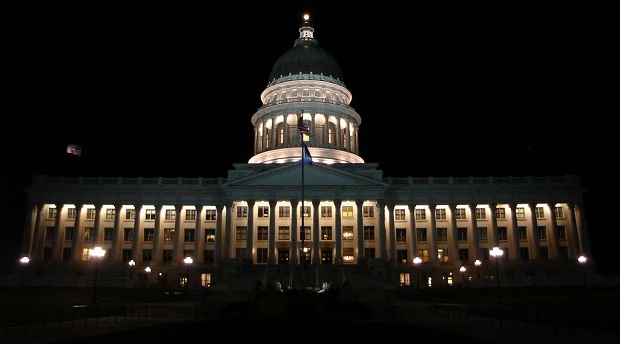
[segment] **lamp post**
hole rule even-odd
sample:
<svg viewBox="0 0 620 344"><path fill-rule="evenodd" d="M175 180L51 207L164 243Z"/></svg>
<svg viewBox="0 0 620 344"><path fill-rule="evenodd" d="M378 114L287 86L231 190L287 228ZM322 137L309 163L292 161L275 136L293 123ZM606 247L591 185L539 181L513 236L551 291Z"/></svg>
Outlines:
<svg viewBox="0 0 620 344"><path fill-rule="evenodd" d="M184 288L189 288L189 281L190 267L193 262L193 258L189 256L187 256L184 260L184 262L187 268L187 274L185 278L186 278L184 282Z"/></svg>
<svg viewBox="0 0 620 344"><path fill-rule="evenodd" d="M461 266L459 270L460 270L462 279L463 287L464 289L465 287L465 276L466 268L463 266Z"/></svg>
<svg viewBox="0 0 620 344"><path fill-rule="evenodd" d="M480 277L479 269L480 269L481 262L478 258L474 263L476 267L476 280L474 284L474 287L477 284Z"/></svg>
<svg viewBox="0 0 620 344"><path fill-rule="evenodd" d="M149 284L149 277L150 273L152 270L148 265L144 270L146 274L145 277L146 275L146 288L148 288Z"/></svg>
<svg viewBox="0 0 620 344"><path fill-rule="evenodd" d="M416 276L417 280L416 289L419 290L420 288L420 276L419 265L421 264L422 260L420 257L416 257L413 259L413 263L416 269Z"/></svg>
<svg viewBox="0 0 620 344"><path fill-rule="evenodd" d="M137 263L133 260L130 260L128 263L128 264L130 268L130 272L129 276L133 286L133 271L136 264Z"/></svg>
<svg viewBox="0 0 620 344"><path fill-rule="evenodd" d="M587 257L583 256L585 255L580 255L577 259L580 264L582 268L582 273L583 285L585 285L587 284L586 279L586 267Z"/></svg>
<svg viewBox="0 0 620 344"><path fill-rule="evenodd" d="M501 305L501 293L500 289L499 272L499 266L498 262L500 257L502 256L504 252L498 247L493 247L493 249L489 251L489 254L494 257L495 261L496 269L496 281L497 299L497 303Z"/></svg>
<svg viewBox="0 0 620 344"><path fill-rule="evenodd" d="M104 250L100 247L95 247L89 251L90 259L93 259L95 263L94 274L93 292L92 297L92 304L96 304L96 290L97 286L98 268L98 260L104 256L106 251Z"/></svg>

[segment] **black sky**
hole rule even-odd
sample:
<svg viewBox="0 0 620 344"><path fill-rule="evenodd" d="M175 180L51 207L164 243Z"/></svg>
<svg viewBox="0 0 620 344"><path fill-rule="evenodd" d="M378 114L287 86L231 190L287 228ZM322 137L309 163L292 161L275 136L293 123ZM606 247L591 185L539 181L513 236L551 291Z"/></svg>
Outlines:
<svg viewBox="0 0 620 344"><path fill-rule="evenodd" d="M242 4L199 1L131 1L27 2L13 2L0 12L2 39L0 75L4 100L0 105L3 121L0 153L4 169L2 206L3 256L12 262L18 254L26 202L24 191L34 174L89 176L225 177L233 163L246 163L254 151L251 117L260 106L260 97L276 59L293 46L304 13L309 12L318 43L339 62L347 88L353 93L352 105L363 119L360 128L360 155L366 162L377 162L386 177L549 175L579 174L586 191L586 211L596 263L602 272L619 271L609 254L620 240L613 216L618 208L616 172L609 168L618 162L615 122L618 72L613 11L603 5L577 2L552 3L438 1L406 2L390 1L368 4L307 1ZM64 153L68 143L82 144L84 153L79 158Z"/></svg>

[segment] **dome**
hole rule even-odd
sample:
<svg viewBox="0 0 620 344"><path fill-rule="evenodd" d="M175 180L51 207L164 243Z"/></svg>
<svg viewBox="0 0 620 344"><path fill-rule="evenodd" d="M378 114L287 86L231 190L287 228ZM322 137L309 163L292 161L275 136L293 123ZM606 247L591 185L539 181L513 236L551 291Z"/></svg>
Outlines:
<svg viewBox="0 0 620 344"><path fill-rule="evenodd" d="M334 58L327 52L320 47L318 42L313 36L314 29L308 24L307 19L299 29L300 37L295 40L294 46L282 55L276 62L270 73L269 82L291 75L304 74L322 75L344 82L341 70Z"/></svg>

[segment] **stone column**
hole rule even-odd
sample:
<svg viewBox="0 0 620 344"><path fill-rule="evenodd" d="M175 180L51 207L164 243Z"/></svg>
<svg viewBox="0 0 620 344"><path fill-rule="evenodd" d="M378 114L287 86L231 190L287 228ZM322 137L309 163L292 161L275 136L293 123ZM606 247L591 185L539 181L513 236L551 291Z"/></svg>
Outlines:
<svg viewBox="0 0 620 344"><path fill-rule="evenodd" d="M414 258L418 255L417 248L416 226L415 213L415 204L409 204L408 207L410 215L409 220L409 228L408 241L407 239L408 245L408 249L411 253L410 258L408 263L412 262Z"/></svg>
<svg viewBox="0 0 620 344"><path fill-rule="evenodd" d="M536 216L536 203L531 203L527 205L529 205L531 213L531 225L527 234L529 251L529 258L533 260L538 259L540 248L538 230L538 224Z"/></svg>
<svg viewBox="0 0 620 344"><path fill-rule="evenodd" d="M476 213L476 204L469 204L470 215L469 220L469 225L470 229L469 234L469 238L471 238L469 241L470 256L470 260L474 261L480 258L479 239L479 233L477 224Z"/></svg>
<svg viewBox="0 0 620 344"><path fill-rule="evenodd" d="M183 206L178 204L174 205L175 215L175 230L173 252L173 262L183 265L184 261L184 236L183 229L181 225L181 214Z"/></svg>
<svg viewBox="0 0 620 344"><path fill-rule="evenodd" d="M557 220L555 215L555 206L552 205L554 208L552 211L550 226L547 230L547 239L549 254L549 260L556 260L559 256L559 243L557 231ZM553 203L548 203L551 204Z"/></svg>
<svg viewBox="0 0 620 344"><path fill-rule="evenodd" d="M103 205L101 204L96 204L95 207L95 216L93 228L92 239L92 247L94 247L99 246L102 240L101 219L101 214Z"/></svg>
<svg viewBox="0 0 620 344"><path fill-rule="evenodd" d="M388 261L387 250L386 230L385 219L385 203L380 202L379 213L379 222L378 226L379 236L379 242L375 241L376 245L379 249L379 258L384 259L382 260Z"/></svg>
<svg viewBox="0 0 620 344"><path fill-rule="evenodd" d="M290 262L292 266L297 265L300 261L299 250L297 245L298 241L298 235L299 230L297 221L298 217L297 211L299 202L296 200L290 200L291 206L291 243Z"/></svg>
<svg viewBox="0 0 620 344"><path fill-rule="evenodd" d="M217 267L221 263L222 259L221 255L223 238L222 221L224 221L223 217L222 217L224 205L222 204L217 204L216 207L217 210L216 217L215 240L214 245L214 263ZM226 215L230 214L230 210L227 208ZM230 226L230 222L227 222L227 228L231 227ZM230 216L226 216L227 220L230 219ZM226 237L230 237L229 233Z"/></svg>
<svg viewBox="0 0 620 344"><path fill-rule="evenodd" d="M22 243L21 252L22 256L32 257L32 249L34 233L34 227L33 222L36 217L38 213L36 205L32 204L28 204L27 206L24 226L24 230L22 234Z"/></svg>
<svg viewBox="0 0 620 344"><path fill-rule="evenodd" d="M269 217L269 228L268 247L269 255L268 259L270 264L276 264L276 232L279 230L276 226L277 202L278 201L273 199L269 201L270 210Z"/></svg>
<svg viewBox="0 0 620 344"><path fill-rule="evenodd" d="M254 214L255 200L248 200L247 204L248 204L247 232L246 249L246 259L248 263L253 263L253 255L254 233Z"/></svg>
<svg viewBox="0 0 620 344"><path fill-rule="evenodd" d="M319 219L320 215L319 210L320 201L315 199L312 200L313 210L313 229L312 234L313 234L312 238L313 244L312 264L317 265L321 264L321 259L320 244L319 246L320 240L320 230Z"/></svg>
<svg viewBox="0 0 620 344"><path fill-rule="evenodd" d="M141 216L143 205L135 205L135 211L134 226L132 236L132 259L137 263L142 262L142 242L143 238L141 234ZM159 216L156 211L156 220Z"/></svg>
<svg viewBox="0 0 620 344"><path fill-rule="evenodd" d="M436 225L436 204L429 204L430 218L430 225L429 230L427 234L427 239L429 250L429 262L434 263L438 261L437 239L436 230L437 232Z"/></svg>
<svg viewBox="0 0 620 344"><path fill-rule="evenodd" d="M490 249L493 247L499 246L498 234L497 215L497 205L498 204L494 203L489 204L489 205L491 220L491 230L489 234L489 240L488 240L491 245Z"/></svg>
<svg viewBox="0 0 620 344"><path fill-rule="evenodd" d="M122 261L122 245L123 239L121 226L122 208L123 208L122 204L115 204L115 215L114 224L111 253L110 254L110 260L116 262Z"/></svg>
<svg viewBox="0 0 620 344"><path fill-rule="evenodd" d="M163 264L163 252L164 234L164 230L161 224L161 215L163 206L160 204L156 204L155 207L154 233L153 252L152 262L156 265ZM135 216L140 216L137 212Z"/></svg>
<svg viewBox="0 0 620 344"><path fill-rule="evenodd" d="M450 225L448 229L448 238L449 256L452 261L456 261L460 260L458 252L458 246L459 248L458 241L457 225L456 216L456 204L449 204L450 216Z"/></svg>
<svg viewBox="0 0 620 344"><path fill-rule="evenodd" d="M388 224L388 229L389 235L388 239L389 241L390 255L389 262L391 266L397 266L397 261L395 233L395 205L390 203L387 205L389 213ZM362 211L359 208L358 211ZM383 243L386 247L385 243Z"/></svg>
<svg viewBox="0 0 620 344"><path fill-rule="evenodd" d="M73 239L73 246L72 244L73 250L72 255L74 261L81 261L83 256L82 254L83 244L84 231L82 227L83 220L82 219L82 214L83 204L76 204L76 216L74 224L74 231L72 241Z"/></svg>
<svg viewBox="0 0 620 344"><path fill-rule="evenodd" d="M516 217L516 213L517 205L516 203L509 204L510 210L510 221L511 225L508 230L509 230L508 234L509 256L504 257L505 260L520 260L519 253L519 246L520 248L519 239L519 235L518 222Z"/></svg>
<svg viewBox="0 0 620 344"><path fill-rule="evenodd" d="M32 248L32 254L31 259L35 262L43 260L43 254L44 234L45 228L43 228L43 218L42 212L45 206L39 202L36 206L36 217L34 227L33 241Z"/></svg>
<svg viewBox="0 0 620 344"><path fill-rule="evenodd" d="M580 253L587 256L591 255L590 245L590 241L587 229L587 222L585 218L586 215L584 209L583 203L580 202L575 204L575 208L577 229L577 235L579 242L579 249Z"/></svg>
<svg viewBox="0 0 620 344"><path fill-rule="evenodd" d="M570 203L569 208L570 224L567 228L567 235L568 249L569 259L576 259L579 255L578 230L576 210L576 203Z"/></svg>
<svg viewBox="0 0 620 344"><path fill-rule="evenodd" d="M57 211L55 220L53 244L52 245L52 250L51 261L59 261L62 259L62 255L64 239L64 228L61 224L64 220L63 216L64 204L60 203L62 204L57 204Z"/></svg>
<svg viewBox="0 0 620 344"><path fill-rule="evenodd" d="M226 233L224 237L224 249L223 247L224 255L224 259L229 259L231 256L231 252L232 238L235 232L235 231L232 227L232 218L233 212L232 207L234 206L234 202L229 202L229 206L226 210L226 224L224 229ZM216 235L216 245L219 236Z"/></svg>
<svg viewBox="0 0 620 344"><path fill-rule="evenodd" d="M195 223L194 254L194 258L196 262L204 263L204 259L205 237L206 239L205 231L203 228L202 214L203 206L199 204L195 205L196 215Z"/></svg>
<svg viewBox="0 0 620 344"><path fill-rule="evenodd" d="M357 242L357 260L358 264L365 262L364 237L364 231L363 214L360 210L356 213L357 217L356 226L356 235L355 235ZM342 201L338 200L340 206L338 207L337 212L337 219L341 221L342 213L340 208ZM358 199L354 202L356 202L356 207L361 208L363 204L363 200ZM379 228L378 224L376 228Z"/></svg>
<svg viewBox="0 0 620 344"><path fill-rule="evenodd" d="M335 228L335 241L336 263L341 265L343 257L342 252L343 252L342 247L342 235L341 212L341 206L342 200L333 200L334 204Z"/></svg>

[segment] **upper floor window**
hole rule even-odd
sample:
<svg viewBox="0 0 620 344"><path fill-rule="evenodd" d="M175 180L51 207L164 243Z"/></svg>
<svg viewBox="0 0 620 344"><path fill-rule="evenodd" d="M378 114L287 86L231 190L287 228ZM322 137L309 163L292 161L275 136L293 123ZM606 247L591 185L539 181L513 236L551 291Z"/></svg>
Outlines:
<svg viewBox="0 0 620 344"><path fill-rule="evenodd" d="M394 209L394 219L397 221L404 221L405 219L405 209L400 208L398 209Z"/></svg>
<svg viewBox="0 0 620 344"><path fill-rule="evenodd" d="M205 221L212 221L216 220L217 216L217 210L215 209L206 209L205 212Z"/></svg>
<svg viewBox="0 0 620 344"><path fill-rule="evenodd" d="M415 209L415 219L418 220L426 220L426 210L424 209Z"/></svg>
<svg viewBox="0 0 620 344"><path fill-rule="evenodd" d="M455 211L455 215L457 220L465 220L466 218L466 209L462 208L456 208Z"/></svg>
<svg viewBox="0 0 620 344"><path fill-rule="evenodd" d="M185 220L188 221L194 221L196 220L197 210L193 209L187 209L185 213Z"/></svg>
<svg viewBox="0 0 620 344"><path fill-rule="evenodd" d="M243 240L247 240L247 226L238 226L237 225L235 235L236 233L236 240L243 241Z"/></svg>
<svg viewBox="0 0 620 344"><path fill-rule="evenodd" d="M302 209L302 213L304 217L311 217L311 206L303 206Z"/></svg>
<svg viewBox="0 0 620 344"><path fill-rule="evenodd" d="M535 211L537 220L538 219L544 219L544 208L542 207L536 207Z"/></svg>
<svg viewBox="0 0 620 344"><path fill-rule="evenodd" d="M560 240L566 240L567 238L566 231L566 227L562 225L560 226L561 225L557 226L558 238Z"/></svg>
<svg viewBox="0 0 620 344"><path fill-rule="evenodd" d="M416 231L416 240L419 242L426 242L427 240L427 229L425 228L417 228Z"/></svg>
<svg viewBox="0 0 620 344"><path fill-rule="evenodd" d="M321 217L324 218L331 218L332 216L332 207L330 206L321 206Z"/></svg>
<svg viewBox="0 0 620 344"><path fill-rule="evenodd" d="M476 219L481 220L487 219L486 218L486 209L484 208L476 208Z"/></svg>
<svg viewBox="0 0 620 344"><path fill-rule="evenodd" d="M369 241L375 240L375 230L374 226L364 226L363 229L363 239L366 240L371 240Z"/></svg>
<svg viewBox="0 0 620 344"><path fill-rule="evenodd" d="M506 219L505 208L496 208L496 219Z"/></svg>
<svg viewBox="0 0 620 344"><path fill-rule="evenodd" d="M76 218L76 209L74 208L68 208L67 211L67 219L68 219L72 220Z"/></svg>
<svg viewBox="0 0 620 344"><path fill-rule="evenodd" d="M342 217L345 218L352 218L353 216L353 206L342 206Z"/></svg>
<svg viewBox="0 0 620 344"><path fill-rule="evenodd" d="M343 226L342 229L343 236L343 240L353 240L353 227L351 226Z"/></svg>
<svg viewBox="0 0 620 344"><path fill-rule="evenodd" d="M49 208L48 211L48 219L55 219L57 215L57 208Z"/></svg>
<svg viewBox="0 0 620 344"><path fill-rule="evenodd" d="M237 206L237 212L236 210L237 216L237 218L247 218L248 216L248 207L246 206Z"/></svg>
<svg viewBox="0 0 620 344"><path fill-rule="evenodd" d="M555 217L558 219L563 219L564 217L564 208L561 206L557 206L553 209L555 210Z"/></svg>
<svg viewBox="0 0 620 344"><path fill-rule="evenodd" d="M279 226L278 233L278 240L290 240L290 227L288 226Z"/></svg>
<svg viewBox="0 0 620 344"><path fill-rule="evenodd" d="M447 228L437 228L437 241L447 241Z"/></svg>
<svg viewBox="0 0 620 344"><path fill-rule="evenodd" d="M321 240L332 240L332 227L330 226L322 226L321 229Z"/></svg>
<svg viewBox="0 0 620 344"><path fill-rule="evenodd" d="M290 206L279 206L278 209L280 218L290 218Z"/></svg>
<svg viewBox="0 0 620 344"><path fill-rule="evenodd" d="M116 215L116 209L112 208L107 208L106 211L105 219L108 220L114 220Z"/></svg>
<svg viewBox="0 0 620 344"><path fill-rule="evenodd" d="M498 240L504 241L507 240L507 227L498 227Z"/></svg>
<svg viewBox="0 0 620 344"><path fill-rule="evenodd" d="M154 240L155 232L154 228L144 228L144 232L143 236L144 242L151 242Z"/></svg>
<svg viewBox="0 0 620 344"><path fill-rule="evenodd" d="M125 219L128 220L134 220L135 218L135 209L126 209L125 215Z"/></svg>
<svg viewBox="0 0 620 344"><path fill-rule="evenodd" d="M258 206L258 217L269 217L269 206Z"/></svg>
<svg viewBox="0 0 620 344"><path fill-rule="evenodd" d="M156 210L154 209L146 209L145 212L145 220L155 220L156 216Z"/></svg>
<svg viewBox="0 0 620 344"><path fill-rule="evenodd" d="M463 228L459 227L458 229L457 227L457 233L458 241L467 241L468 239L467 232L467 228Z"/></svg>
<svg viewBox="0 0 620 344"><path fill-rule="evenodd" d="M165 220L170 221L174 221L176 218L176 210L174 209L166 209L165 212Z"/></svg>
<svg viewBox="0 0 620 344"><path fill-rule="evenodd" d="M93 220L95 219L96 209L92 208L88 208L86 214L86 219L89 220Z"/></svg>
<svg viewBox="0 0 620 344"><path fill-rule="evenodd" d="M487 233L487 227L479 227L477 228L478 232L479 240L482 241L486 241L488 240Z"/></svg>
<svg viewBox="0 0 620 344"><path fill-rule="evenodd" d="M172 242L174 241L175 229L173 228L164 228L164 242Z"/></svg>
<svg viewBox="0 0 620 344"><path fill-rule="evenodd" d="M527 227L523 226L519 226L518 228L518 232L519 240L527 240Z"/></svg>
<svg viewBox="0 0 620 344"><path fill-rule="evenodd" d="M446 213L445 209L441 208L442 209L436 209L435 212L435 219L438 220L445 220L446 218Z"/></svg>
<svg viewBox="0 0 620 344"><path fill-rule="evenodd" d="M396 228L396 242L406 242L406 228Z"/></svg>
<svg viewBox="0 0 620 344"><path fill-rule="evenodd" d="M363 206L363 217L370 217L370 218L374 217L374 213L375 207L373 206Z"/></svg>
<svg viewBox="0 0 620 344"><path fill-rule="evenodd" d="M265 241L268 240L268 227L266 226L258 226L257 229L257 240L261 241Z"/></svg>
<svg viewBox="0 0 620 344"><path fill-rule="evenodd" d="M206 228L205 231L205 242L215 242L215 229L213 228Z"/></svg>
<svg viewBox="0 0 620 344"><path fill-rule="evenodd" d="M522 207L517 207L515 210L515 215L517 219L525 219L525 209Z"/></svg>
<svg viewBox="0 0 620 344"><path fill-rule="evenodd" d="M193 228L186 228L184 232L184 242L194 242L195 240L195 229Z"/></svg>

